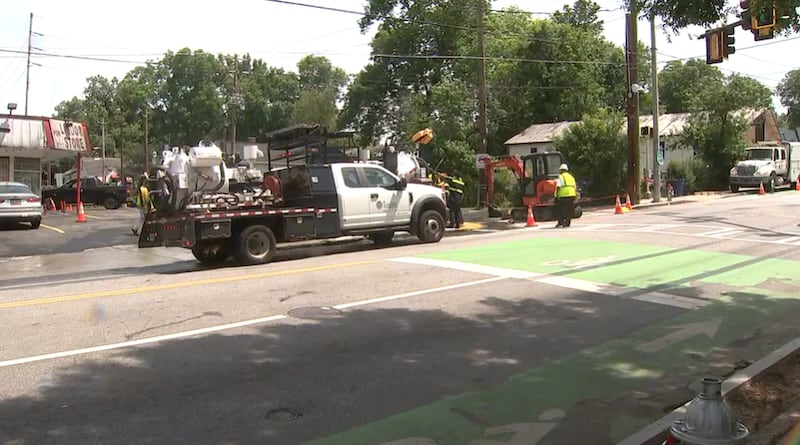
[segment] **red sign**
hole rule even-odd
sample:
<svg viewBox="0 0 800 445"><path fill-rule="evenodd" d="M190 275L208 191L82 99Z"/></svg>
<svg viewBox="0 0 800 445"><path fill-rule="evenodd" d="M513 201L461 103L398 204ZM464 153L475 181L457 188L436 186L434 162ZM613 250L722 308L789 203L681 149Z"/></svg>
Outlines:
<svg viewBox="0 0 800 445"><path fill-rule="evenodd" d="M89 142L88 131L85 124L77 122L70 122L54 119L49 119L46 123L48 140L48 146L55 149L73 151L91 151L91 146Z"/></svg>

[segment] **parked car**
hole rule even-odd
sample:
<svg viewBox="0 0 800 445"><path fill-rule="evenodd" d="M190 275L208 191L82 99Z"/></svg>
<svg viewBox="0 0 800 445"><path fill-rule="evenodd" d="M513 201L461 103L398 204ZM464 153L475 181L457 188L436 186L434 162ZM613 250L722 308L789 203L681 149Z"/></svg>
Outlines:
<svg viewBox="0 0 800 445"><path fill-rule="evenodd" d="M128 198L129 190L127 186L107 185L98 182L96 178L89 177L81 179L81 201L86 204L90 204L101 205L108 209L115 209L120 207L126 203ZM52 199L57 207L61 201L71 204L76 204L76 180L70 180L60 187L51 189L44 189L42 192L42 200Z"/></svg>
<svg viewBox="0 0 800 445"><path fill-rule="evenodd" d="M33 229L38 229L42 221L43 210L40 197L33 193L29 186L25 184L16 182L0 182L0 222L28 222Z"/></svg>

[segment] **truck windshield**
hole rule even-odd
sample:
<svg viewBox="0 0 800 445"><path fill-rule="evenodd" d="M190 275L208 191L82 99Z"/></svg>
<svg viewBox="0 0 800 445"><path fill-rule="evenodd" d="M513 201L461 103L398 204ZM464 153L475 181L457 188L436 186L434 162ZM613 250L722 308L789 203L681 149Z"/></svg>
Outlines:
<svg viewBox="0 0 800 445"><path fill-rule="evenodd" d="M772 156L773 150L771 149L748 149L745 154L745 160L772 160Z"/></svg>

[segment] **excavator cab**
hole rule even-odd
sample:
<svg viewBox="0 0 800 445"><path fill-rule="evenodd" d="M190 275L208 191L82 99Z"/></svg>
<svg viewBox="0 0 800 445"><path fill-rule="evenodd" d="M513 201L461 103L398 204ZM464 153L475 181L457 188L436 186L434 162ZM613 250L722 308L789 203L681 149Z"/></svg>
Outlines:
<svg viewBox="0 0 800 445"><path fill-rule="evenodd" d="M523 194L523 202L524 206L530 205L536 205L549 204L553 202L556 189L555 185L559 174L559 167L564 162L563 155L558 152L543 152L522 156L523 168L524 174L521 183Z"/></svg>

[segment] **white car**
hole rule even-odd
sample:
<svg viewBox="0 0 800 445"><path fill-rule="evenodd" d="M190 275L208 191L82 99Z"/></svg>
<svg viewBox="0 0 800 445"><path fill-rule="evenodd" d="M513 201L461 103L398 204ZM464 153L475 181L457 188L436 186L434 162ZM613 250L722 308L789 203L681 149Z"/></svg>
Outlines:
<svg viewBox="0 0 800 445"><path fill-rule="evenodd" d="M38 229L41 223L43 214L43 210L40 197L33 193L29 187L23 183L13 182L0 182L0 223L11 222L29 222L34 229Z"/></svg>

